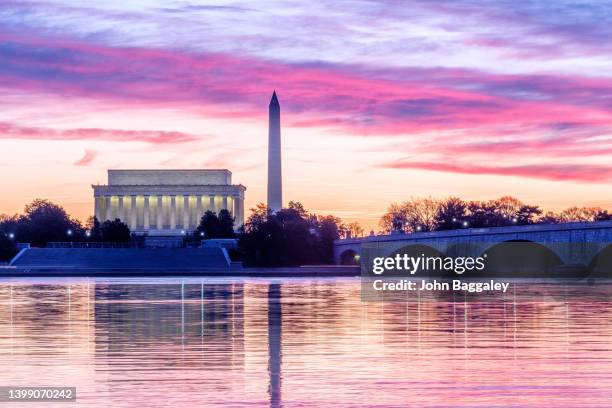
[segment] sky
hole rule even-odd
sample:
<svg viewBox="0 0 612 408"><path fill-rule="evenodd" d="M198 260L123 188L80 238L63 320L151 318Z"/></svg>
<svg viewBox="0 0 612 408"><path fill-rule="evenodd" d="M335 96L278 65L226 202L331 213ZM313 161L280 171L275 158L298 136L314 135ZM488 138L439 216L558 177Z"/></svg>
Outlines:
<svg viewBox="0 0 612 408"><path fill-rule="evenodd" d="M550 211L578 205L612 208L612 1L412 0L206 2L161 0L50 1L0 0L0 213L15 214L34 198L47 198L64 206L70 213L84 221L93 211L92 184L106 183L106 169L229 168L235 182L246 186L246 209L266 200L267 110L272 91L276 90L281 104L284 201L301 201L309 211L361 222L368 230L377 228L378 220L390 203L421 196L444 197L454 195L470 200L487 200L509 194Z"/></svg>

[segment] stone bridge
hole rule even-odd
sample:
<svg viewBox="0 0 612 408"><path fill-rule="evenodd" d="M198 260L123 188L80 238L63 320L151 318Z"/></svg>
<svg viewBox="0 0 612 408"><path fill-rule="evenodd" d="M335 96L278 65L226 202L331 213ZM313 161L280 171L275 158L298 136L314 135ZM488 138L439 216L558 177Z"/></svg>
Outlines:
<svg viewBox="0 0 612 408"><path fill-rule="evenodd" d="M612 243L612 221L600 221L598 222L584 222L517 226L486 228L475 228L406 234L400 233L359 238L336 240L334 244L334 256L336 264L357 264L362 256L373 251L381 256L389 256L400 249L413 245L430 249L438 253L449 255L456 254L459 246L462 251L461 256L479 256L495 245L506 242L532 242L540 244L550 250L565 264L578 264L587 265L604 250L609 250Z"/></svg>

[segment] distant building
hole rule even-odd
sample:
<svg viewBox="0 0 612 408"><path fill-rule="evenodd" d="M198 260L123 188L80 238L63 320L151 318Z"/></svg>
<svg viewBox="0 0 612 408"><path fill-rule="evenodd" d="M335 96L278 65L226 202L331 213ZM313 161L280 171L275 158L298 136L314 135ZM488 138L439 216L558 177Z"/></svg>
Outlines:
<svg viewBox="0 0 612 408"><path fill-rule="evenodd" d="M108 185L93 185L95 205L95 215L100 222L119 218L130 227L131 231L140 234L165 236L180 235L195 229L205 211L210 210L217 213L222 209L227 209L235 218L236 229L244 223L244 198L246 187L231 184L231 171L224 169L218 170L108 170Z"/></svg>

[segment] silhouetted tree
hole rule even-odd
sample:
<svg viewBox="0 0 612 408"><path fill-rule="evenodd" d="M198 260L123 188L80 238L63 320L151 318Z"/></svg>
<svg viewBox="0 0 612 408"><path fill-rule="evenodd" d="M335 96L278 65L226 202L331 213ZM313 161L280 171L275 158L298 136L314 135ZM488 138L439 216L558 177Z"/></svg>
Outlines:
<svg viewBox="0 0 612 408"><path fill-rule="evenodd" d="M436 216L440 202L430 197L426 198L413 198L409 200L405 201L400 204L392 204L382 218L379 224L384 232L390 232L402 228L403 232L430 231L435 229L436 225Z"/></svg>
<svg viewBox="0 0 612 408"><path fill-rule="evenodd" d="M342 221L337 217L329 215L327 216L317 217L317 224L315 230L317 233L317 241L316 245L319 253L320 262L324 264L334 264L333 249L333 242L340 238L340 231L342 227Z"/></svg>
<svg viewBox="0 0 612 408"><path fill-rule="evenodd" d="M9 238L8 234L0 232L0 261L8 261L12 259L17 253L17 249L15 243L13 239Z"/></svg>
<svg viewBox="0 0 612 408"><path fill-rule="evenodd" d="M35 246L45 246L48 242L67 241L79 241L83 239L84 231L79 221L71 218L62 207L47 200L37 199L25 207L24 213L19 219L16 228L16 239L20 242L28 242Z"/></svg>
<svg viewBox="0 0 612 408"><path fill-rule="evenodd" d="M521 201L513 197L509 196L503 196L498 199L488 202L495 207L497 213L501 216L500 221L501 224L508 225L519 222L515 220L520 210L524 205Z"/></svg>
<svg viewBox="0 0 612 408"><path fill-rule="evenodd" d="M552 223L575 222L582 222L601 221L612 220L612 215L608 211L598 207L578 207L574 206L566 209L559 213L555 213L550 211L543 216L537 219L537 223L544 223L548 224Z"/></svg>
<svg viewBox="0 0 612 408"><path fill-rule="evenodd" d="M305 218L303 219L308 218L308 214L301 202L291 201L288 204L288 205L287 209L293 211L298 217Z"/></svg>
<svg viewBox="0 0 612 408"><path fill-rule="evenodd" d="M553 212L551 211L547 211L543 216L539 218L537 222L543 224L555 224L561 222L559 216Z"/></svg>
<svg viewBox="0 0 612 408"><path fill-rule="evenodd" d="M598 207L578 207L574 206L566 209L559 215L561 222L584 222L595 221L596 217L603 210Z"/></svg>
<svg viewBox="0 0 612 408"><path fill-rule="evenodd" d="M271 213L265 205L261 204L254 208L247 220L239 237L240 252L246 266L293 266L311 264L333 263L333 241L339 238L342 225L339 218L331 216L322 217L307 213L302 205L297 202L290 202L288 208L284 208L276 213Z"/></svg>
<svg viewBox="0 0 612 408"><path fill-rule="evenodd" d="M131 236L129 227L118 218L114 220L107 220L99 226L99 233L96 232L92 234L100 237L101 241L106 242L128 242L131 240Z"/></svg>
<svg viewBox="0 0 612 408"><path fill-rule="evenodd" d="M400 230L404 233L404 226L407 222L407 216L404 209L401 205L396 203L392 203L388 208L385 214L380 218L379 225L383 233L389 233Z"/></svg>
<svg viewBox="0 0 612 408"><path fill-rule="evenodd" d="M413 198L410 200L403 203L402 205L406 214L407 223L404 228L411 232L420 231L431 231L435 229L435 218L438 211L439 201L429 197L427 198Z"/></svg>
<svg viewBox="0 0 612 408"><path fill-rule="evenodd" d="M218 220L218 229L216 232L216 238L235 238L234 225L234 219L231 214L227 209L223 209L219 211Z"/></svg>
<svg viewBox="0 0 612 408"><path fill-rule="evenodd" d="M571 207L558 214L550 211L543 215L543 211L537 206L525 204L516 198L509 196L505 196L498 199L486 201L474 201L467 203L457 197L451 197L441 201L431 199L412 199L401 204L392 204L382 218L380 222L383 232L388 233L395 229L394 224L401 225L403 232L414 232L420 226L423 231L433 226L438 230L444 230L469 227L480 228L535 224L539 223L586 222L612 219L612 214L598 207ZM437 206L437 210L433 222L428 226L427 219L428 210Z"/></svg>
<svg viewBox="0 0 612 408"><path fill-rule="evenodd" d="M342 223L340 231L341 237L347 238L351 238L362 237L364 234L364 228L357 222L352 222L342 226Z"/></svg>
<svg viewBox="0 0 612 408"><path fill-rule="evenodd" d="M206 239L235 238L234 227L234 219L227 209L220 210L218 217L216 213L209 210L205 212L201 219L199 224L195 231L196 238L199 237Z"/></svg>
<svg viewBox="0 0 612 408"><path fill-rule="evenodd" d="M88 218L86 225L86 229L90 232L89 240L95 242L101 242L103 241L102 237L100 221L94 216Z"/></svg>
<svg viewBox="0 0 612 408"><path fill-rule="evenodd" d="M449 197L441 202L438 208L435 219L436 229L439 230L449 230L461 227L467 216L467 203L456 197Z"/></svg>
<svg viewBox="0 0 612 408"><path fill-rule="evenodd" d="M275 214L272 214L264 204L260 204L255 208L251 209L251 214L246 221L239 236L239 245L241 254L243 261L246 266L280 266L286 264L285 253L282 224Z"/></svg>
<svg viewBox="0 0 612 408"><path fill-rule="evenodd" d="M537 206L526 205L522 205L517 212L515 216L516 224L521 225L526 225L533 224L538 222L538 217L542 214L542 210Z"/></svg>
<svg viewBox="0 0 612 408"><path fill-rule="evenodd" d="M259 203L255 208L250 209L251 213L247 220L244 224L242 228L244 233L252 233L254 232L267 221L269 214L269 210L267 206L263 203Z"/></svg>
<svg viewBox="0 0 612 408"><path fill-rule="evenodd" d="M493 202L481 202L473 201L468 204L468 215L466 219L469 227L477 228L494 227L505 225L507 222L502 215L497 212L497 208Z"/></svg>
<svg viewBox="0 0 612 408"><path fill-rule="evenodd" d="M317 259L316 236L316 217L309 218L300 203L290 202L288 208L284 208L269 217L268 218L273 225L272 231L281 234L277 236L274 236L280 258L280 265L298 265L312 263Z"/></svg>
<svg viewBox="0 0 612 408"><path fill-rule="evenodd" d="M541 214L541 210L536 206L525 205L520 200L507 196L499 199L482 202L473 201L468 204L468 208L466 220L469 226L477 228L486 227L497 227L532 223L536 221L535 217Z"/></svg>
<svg viewBox="0 0 612 408"><path fill-rule="evenodd" d="M7 235L11 234L15 234L19 220L19 216L17 215L10 216L5 214L0 214L0 234L3 233Z"/></svg>
<svg viewBox="0 0 612 408"><path fill-rule="evenodd" d="M213 238L215 234L218 229L219 220L215 212L207 210L203 215L197 228L196 229L196 235L201 235L203 232L203 238L208 239Z"/></svg>

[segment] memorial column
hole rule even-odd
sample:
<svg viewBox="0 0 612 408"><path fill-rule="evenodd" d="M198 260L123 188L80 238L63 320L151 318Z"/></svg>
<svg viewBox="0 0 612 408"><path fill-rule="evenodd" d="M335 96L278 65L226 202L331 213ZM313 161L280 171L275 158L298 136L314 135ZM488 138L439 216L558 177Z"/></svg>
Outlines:
<svg viewBox="0 0 612 408"><path fill-rule="evenodd" d="M234 199L235 205L235 215L234 213L235 221L235 226L236 228L240 228L244 223L244 203L243 199L239 197L235 197Z"/></svg>
<svg viewBox="0 0 612 408"><path fill-rule="evenodd" d="M104 222L106 220L110 220L112 216L111 200L111 196L104 196L105 206L105 215L104 220L99 220L102 222Z"/></svg>
<svg viewBox="0 0 612 408"><path fill-rule="evenodd" d="M118 206L117 211L116 218L118 218L123 222L125 222L124 215L123 217L124 209L124 199L123 195L120 195L118 198Z"/></svg>
<svg viewBox="0 0 612 408"><path fill-rule="evenodd" d="M157 212L156 216L157 220L157 229L159 230L163 229L163 224L164 226L163 219L163 205L162 196L160 195L161 196L157 196Z"/></svg>
<svg viewBox="0 0 612 408"><path fill-rule="evenodd" d="M176 230L176 214L177 216L176 207L176 196L172 195L174 196L171 196L170 217L170 229L174 230L175 228Z"/></svg>
<svg viewBox="0 0 612 408"><path fill-rule="evenodd" d="M183 198L183 228L187 233L189 228L190 230L190 224L189 204L190 196L188 195L184 195Z"/></svg>
<svg viewBox="0 0 612 408"><path fill-rule="evenodd" d="M148 231L150 226L149 217L150 213L149 202L150 195L146 195L144 196L143 217L143 224L144 230Z"/></svg>
<svg viewBox="0 0 612 408"><path fill-rule="evenodd" d="M216 212L215 205L215 197L216 196L213 195L209 196L209 210L213 212Z"/></svg>
<svg viewBox="0 0 612 408"><path fill-rule="evenodd" d="M102 213L103 197L99 196L95 196L95 204L94 215L96 219L100 222L102 221Z"/></svg>
<svg viewBox="0 0 612 408"><path fill-rule="evenodd" d="M137 227L137 213L136 200L136 196L131 194L130 199L130 216L129 225L131 230L135 230Z"/></svg>
<svg viewBox="0 0 612 408"><path fill-rule="evenodd" d="M197 196L196 211L196 218L195 222L196 226L198 225L201 218L203 214L202 197L203 196L199 195Z"/></svg>

